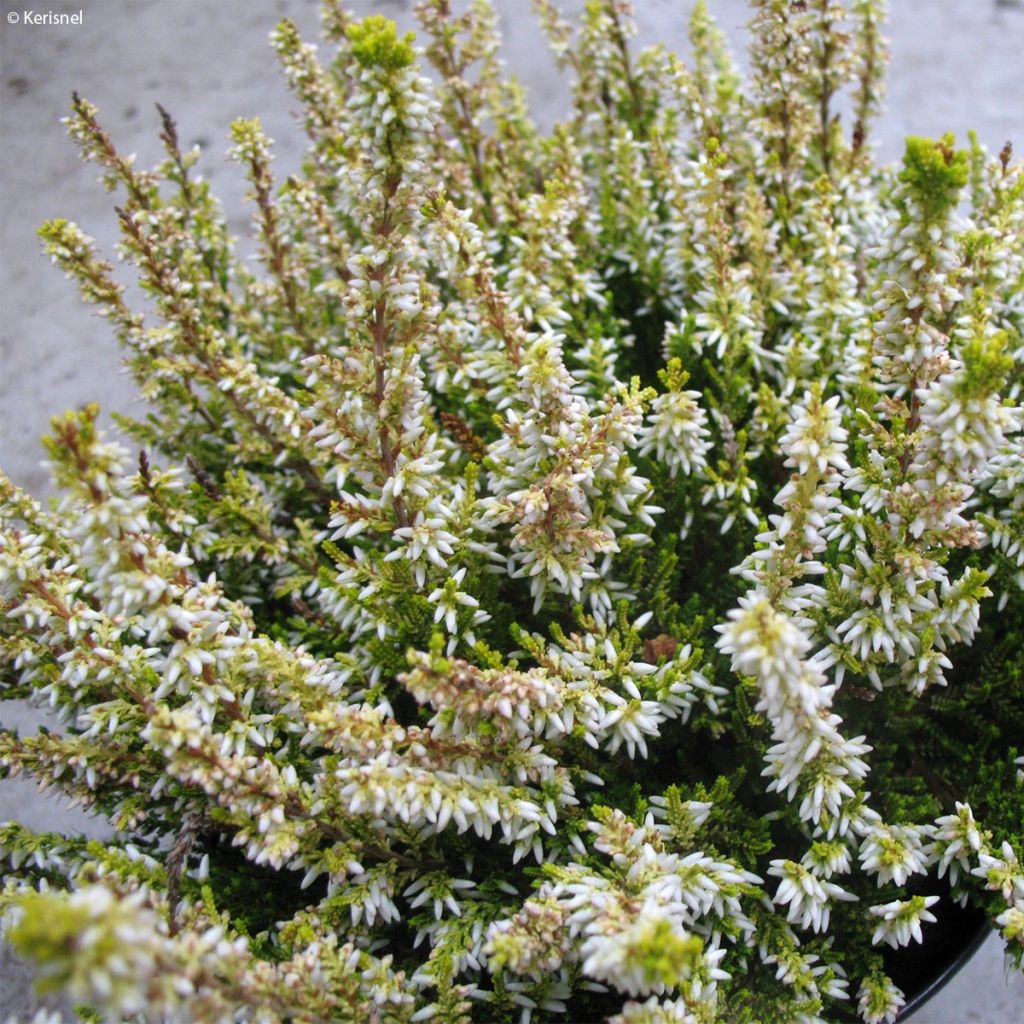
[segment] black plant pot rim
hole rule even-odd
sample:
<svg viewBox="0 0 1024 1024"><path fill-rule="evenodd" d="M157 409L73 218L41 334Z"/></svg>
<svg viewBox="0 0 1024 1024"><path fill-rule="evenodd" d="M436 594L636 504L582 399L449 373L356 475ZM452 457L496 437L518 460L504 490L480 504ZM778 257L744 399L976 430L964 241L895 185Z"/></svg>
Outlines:
<svg viewBox="0 0 1024 1024"><path fill-rule="evenodd" d="M950 982L953 977L962 969L981 947L993 931L987 920L977 926L960 952L942 971L928 981L909 998L898 1018L900 1024L910 1019L933 997Z"/></svg>

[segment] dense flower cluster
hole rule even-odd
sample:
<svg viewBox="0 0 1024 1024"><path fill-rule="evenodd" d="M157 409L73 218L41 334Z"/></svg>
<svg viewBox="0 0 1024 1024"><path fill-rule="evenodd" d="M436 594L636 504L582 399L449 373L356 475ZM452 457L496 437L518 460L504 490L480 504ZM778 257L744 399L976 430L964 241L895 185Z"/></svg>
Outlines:
<svg viewBox="0 0 1024 1024"><path fill-rule="evenodd" d="M355 21L334 1L323 6L328 63L284 21L271 40L302 107L310 151L300 174L275 181L272 144L255 119L231 125L231 155L249 184L258 266L236 255L222 215L162 110L163 164L144 172L119 155L90 104L76 95L68 131L121 195L122 254L149 298L146 316L131 310L112 268L73 223L51 220L40 231L48 254L115 329L152 413L119 424L139 454L102 438L93 406L57 418L46 447L62 498L48 509L0 476L0 696L50 707L58 724L31 736L0 730L0 770L28 775L105 815L117 833L105 843L0 824L5 931L50 988L61 988L106 1019L388 1022L601 1019L632 1024L832 1020L855 1012L867 1024L892 1024L905 1004L900 951L925 940L954 903L976 905L1003 934L1011 962L1024 956L1024 796L1018 743L1024 721L1024 416L1024 167L971 141L910 139L900 168L877 167L866 139L881 98L881 0L753 0L751 82L744 85L703 2L690 21L691 57L634 48L627 0L592 0L576 33L550 0L534 0L558 62L575 75L573 117L545 139L530 122L521 90L501 73L495 15L486 1L423 0L424 51L381 16Z"/></svg>

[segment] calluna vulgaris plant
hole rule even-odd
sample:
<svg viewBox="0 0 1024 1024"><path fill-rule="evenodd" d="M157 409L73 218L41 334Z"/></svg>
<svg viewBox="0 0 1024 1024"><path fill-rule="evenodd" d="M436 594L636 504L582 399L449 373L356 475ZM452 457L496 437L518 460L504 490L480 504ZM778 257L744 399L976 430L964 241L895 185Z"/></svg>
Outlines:
<svg viewBox="0 0 1024 1024"><path fill-rule="evenodd" d="M893 979L901 948L927 937L941 893L984 908L1019 965L1024 947L1024 786L1020 778L1024 713L1024 454L1020 442L1024 312L1024 173L1011 154L912 137L900 167L878 167L866 139L883 90L882 0L754 0L751 80L744 86L703 3L693 12L689 61L659 47L633 53L626 0L589 0L576 35L550 0L534 3L559 62L574 74L572 117L545 137L530 124L522 89L502 75L493 10L481 0L454 14L445 0L420 4L425 52L379 16L356 22L333 2L324 11L328 64L284 21L271 35L311 140L302 173L277 182L258 120L234 122L231 153L249 182L260 269L237 257L220 210L161 110L166 161L149 173L118 153L88 102L75 96L68 131L120 196L121 258L135 267L151 308L136 313L90 239L64 219L41 228L46 251L113 327L151 409L144 421L120 420L133 452L100 437L95 407L59 416L46 445L63 498L50 510L2 480L2 695L52 706L63 730L0 734L0 762L102 812L118 831L111 843L2 826L8 936L49 987L66 989L101 1020L770 1022L895 1019L906 997Z"/></svg>

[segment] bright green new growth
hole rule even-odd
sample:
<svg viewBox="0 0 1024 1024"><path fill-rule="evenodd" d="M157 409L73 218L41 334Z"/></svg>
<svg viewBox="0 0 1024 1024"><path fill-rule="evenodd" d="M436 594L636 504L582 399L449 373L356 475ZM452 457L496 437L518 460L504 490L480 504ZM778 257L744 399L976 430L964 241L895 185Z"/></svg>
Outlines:
<svg viewBox="0 0 1024 1024"><path fill-rule="evenodd" d="M663 985L668 989L676 988L699 968L704 944L700 937L691 935L682 935L666 921L660 920L637 936L633 953L642 966L645 979L653 986Z"/></svg>
<svg viewBox="0 0 1024 1024"><path fill-rule="evenodd" d="M682 361L678 358L670 358L663 369L658 371L658 377L665 390L670 393L677 393L684 390L689 379L689 373L682 366Z"/></svg>
<svg viewBox="0 0 1024 1024"><path fill-rule="evenodd" d="M380 15L371 15L359 22L347 26L346 32L352 44L352 53L356 60L365 67L377 66L389 70L396 70L410 66L416 60L412 45L414 34L410 32L401 40L397 38L397 26L392 20Z"/></svg>
<svg viewBox="0 0 1024 1024"><path fill-rule="evenodd" d="M116 918L121 915L111 906L109 919L102 919L93 908L84 903L72 904L51 892L28 893L19 902L20 918L6 935L19 956L46 965L35 986L41 994L54 993L64 990L83 991L88 986L90 973L98 967L104 970L109 962L125 952L125 945L131 940L128 931L118 934ZM129 958L125 958L125 970L127 974ZM81 941L86 934L89 942Z"/></svg>
<svg viewBox="0 0 1024 1024"><path fill-rule="evenodd" d="M907 184L930 220L938 219L959 203L961 190L967 183L970 172L970 155L968 150L954 150L955 139L951 132L936 140L920 137L907 138L903 166L899 179Z"/></svg>
<svg viewBox="0 0 1024 1024"><path fill-rule="evenodd" d="M238 118L231 123L230 130L231 141L238 147L252 147L260 144L263 137L262 126L259 118Z"/></svg>
<svg viewBox="0 0 1024 1024"><path fill-rule="evenodd" d="M1015 363L1007 343L1008 339L1005 331L992 334L979 333L964 344L961 355L965 371L957 381L956 390L957 396L966 399L979 398L1004 391L1007 383L1015 369Z"/></svg>

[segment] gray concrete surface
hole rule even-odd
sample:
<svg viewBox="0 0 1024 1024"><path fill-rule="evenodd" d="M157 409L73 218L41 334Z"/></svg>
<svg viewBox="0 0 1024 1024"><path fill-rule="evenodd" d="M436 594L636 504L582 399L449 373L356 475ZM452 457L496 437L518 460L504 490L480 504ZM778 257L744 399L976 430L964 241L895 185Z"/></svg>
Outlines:
<svg viewBox="0 0 1024 1024"><path fill-rule="evenodd" d="M38 444L52 413L98 399L105 410L139 411L131 383L119 371L118 352L108 330L79 304L74 288L41 256L34 232L43 219L62 215L75 220L112 256L117 233L111 199L97 182L95 169L81 165L60 124L73 88L96 104L115 141L145 166L160 158L154 102L160 101L176 117L183 142L204 148L201 169L231 213L234 233L245 233L248 213L239 203L243 185L226 155L226 129L232 117L260 115L277 146L281 174L299 165L302 134L293 121L294 106L271 59L265 36L282 15L295 18L307 39L315 36L316 6L305 0L0 0L0 465L17 482L41 497L50 492ZM898 156L906 133L934 135L953 129L961 139L972 126L993 150L1010 137L1024 150L1024 5L1018 0L890 0L893 60L887 112L879 129L880 151L886 160ZM916 1024L1024 1024L1024 978L1005 978L998 944L992 939L948 988L913 1018ZM565 105L565 91L534 26L528 0L498 0L509 64L528 86L535 108L548 123ZM0 784L0 820L15 818L35 827L59 825L99 833L103 824L39 796L31 784L19 781ZM684 47L685 21L693 0L635 0L642 42L662 41ZM26 1015L34 1004L26 973L4 953L0 954L0 1014ZM708 0L738 52L743 45L746 10L742 0ZM412 27L411 0L349 0L357 13L379 10ZM82 26L25 25L25 11L83 12ZM30 729L36 720L27 710L0 704L0 722ZM581 0L562 0L567 13L580 9Z"/></svg>

